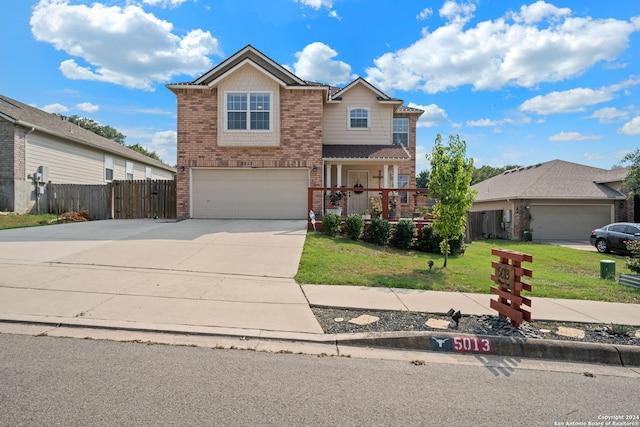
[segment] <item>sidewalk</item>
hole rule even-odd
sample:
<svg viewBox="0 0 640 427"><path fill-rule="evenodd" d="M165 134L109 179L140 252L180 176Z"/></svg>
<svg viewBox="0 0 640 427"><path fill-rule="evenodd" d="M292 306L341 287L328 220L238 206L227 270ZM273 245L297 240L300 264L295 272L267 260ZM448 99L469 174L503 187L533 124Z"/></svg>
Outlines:
<svg viewBox="0 0 640 427"><path fill-rule="evenodd" d="M497 299L496 295L450 292L347 286L303 285L302 288L311 306L381 310L400 310L444 314L450 309L460 310L463 315L496 314L496 311L489 308L489 299ZM529 309L532 314L532 320L539 320L569 322L615 324L633 326L640 326L640 304L630 304L593 301L571 300L531 297L532 305Z"/></svg>

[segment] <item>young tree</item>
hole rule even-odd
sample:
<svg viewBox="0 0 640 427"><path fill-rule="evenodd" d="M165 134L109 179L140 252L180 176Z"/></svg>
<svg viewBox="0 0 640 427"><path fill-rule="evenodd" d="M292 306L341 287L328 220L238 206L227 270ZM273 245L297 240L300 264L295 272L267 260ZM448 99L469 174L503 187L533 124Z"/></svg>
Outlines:
<svg viewBox="0 0 640 427"><path fill-rule="evenodd" d="M631 163L628 173L624 181L626 185L629 190L629 196L633 197L640 194L640 149L636 149L635 151L629 153L623 158L622 163Z"/></svg>
<svg viewBox="0 0 640 427"><path fill-rule="evenodd" d="M438 200L433 210L434 214L433 228L444 240L439 244L444 257L444 267L446 267L450 250L450 241L463 235L465 230L467 214L478 192L469 188L474 168L472 159L466 159L466 142L460 139L458 135L450 136L448 146L443 145L441 135L438 133L431 155L426 155L431 162L431 172L428 186L430 196Z"/></svg>

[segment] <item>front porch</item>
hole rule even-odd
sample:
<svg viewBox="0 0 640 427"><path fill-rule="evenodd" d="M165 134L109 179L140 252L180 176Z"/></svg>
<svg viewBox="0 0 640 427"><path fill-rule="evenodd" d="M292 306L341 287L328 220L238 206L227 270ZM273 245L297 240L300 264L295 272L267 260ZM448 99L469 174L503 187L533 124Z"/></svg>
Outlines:
<svg viewBox="0 0 640 427"><path fill-rule="evenodd" d="M421 218L431 223L431 209L433 205L433 200L429 198L427 188L368 188L361 186L355 187L308 187L308 212L313 212L316 217L321 217L330 210L344 218L350 215L357 214L365 216L365 220L377 217L392 221L404 218L417 219Z"/></svg>

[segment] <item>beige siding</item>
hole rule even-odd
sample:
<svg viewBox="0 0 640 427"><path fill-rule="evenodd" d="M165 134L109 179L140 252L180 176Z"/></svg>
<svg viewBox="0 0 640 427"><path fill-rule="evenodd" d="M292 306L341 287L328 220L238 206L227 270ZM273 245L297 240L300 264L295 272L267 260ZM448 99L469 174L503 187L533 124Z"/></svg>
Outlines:
<svg viewBox="0 0 640 427"><path fill-rule="evenodd" d="M348 90L344 95L341 103L325 105L323 129L323 144L388 144L392 143L393 105L383 104L378 103L376 94L364 86L359 84ZM369 129L348 129L348 122L349 110L356 108L364 108L369 110Z"/></svg>
<svg viewBox="0 0 640 427"><path fill-rule="evenodd" d="M280 105L279 86L275 81L253 67L247 64L218 84L218 146L258 147L279 146L280 142L279 132L280 114ZM268 131L225 131L226 121L226 111L225 92L240 92L270 92L272 105L271 122L272 129Z"/></svg>
<svg viewBox="0 0 640 427"><path fill-rule="evenodd" d="M77 144L72 144L56 138L33 132L27 136L26 153L26 175L32 175L37 171L39 166L48 166L49 180L54 183L99 184L104 183L104 157L100 151L81 146Z"/></svg>

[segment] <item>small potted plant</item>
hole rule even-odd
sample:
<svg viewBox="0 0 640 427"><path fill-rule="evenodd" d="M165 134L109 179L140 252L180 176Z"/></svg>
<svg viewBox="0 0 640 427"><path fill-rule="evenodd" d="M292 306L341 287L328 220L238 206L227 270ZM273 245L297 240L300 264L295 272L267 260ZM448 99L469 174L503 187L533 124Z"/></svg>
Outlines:
<svg viewBox="0 0 640 427"><path fill-rule="evenodd" d="M370 199L371 213L373 218L379 218L381 214L382 210L382 202L381 197L370 197Z"/></svg>
<svg viewBox="0 0 640 427"><path fill-rule="evenodd" d="M371 220L371 211L368 209L364 209L361 213L362 219L365 220Z"/></svg>
<svg viewBox="0 0 640 427"><path fill-rule="evenodd" d="M332 193L329 197L329 204L325 212L334 214L341 215L342 211L342 207L340 206L340 202L345 194L338 190Z"/></svg>

